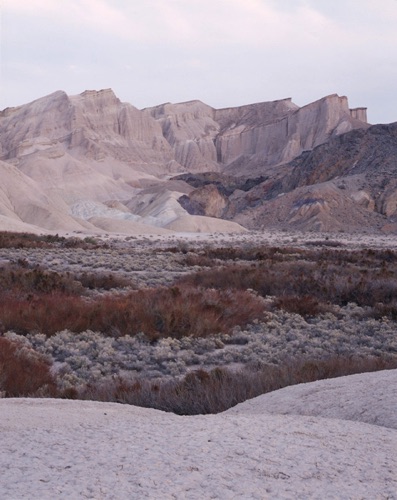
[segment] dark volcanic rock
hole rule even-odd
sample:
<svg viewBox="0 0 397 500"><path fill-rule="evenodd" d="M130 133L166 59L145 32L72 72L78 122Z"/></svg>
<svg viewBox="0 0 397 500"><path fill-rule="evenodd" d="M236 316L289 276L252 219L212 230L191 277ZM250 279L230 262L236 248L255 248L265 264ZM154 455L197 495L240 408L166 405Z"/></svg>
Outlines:
<svg viewBox="0 0 397 500"><path fill-rule="evenodd" d="M198 215L202 216L205 215L205 211L203 206L197 201L191 200L188 195L183 195L177 200L180 204L189 214L194 215Z"/></svg>
<svg viewBox="0 0 397 500"><path fill-rule="evenodd" d="M386 125L375 125L366 129L354 130L342 135L331 138L328 142L302 154L284 167L284 174L256 186L238 199L238 203L234 203L234 212L228 212L232 219L253 227L261 227L275 224L310 229L315 228L325 230L359 228L377 230L384 226L386 232L395 229L394 219L397 215L397 123ZM270 207L273 214L269 213Z"/></svg>
<svg viewBox="0 0 397 500"><path fill-rule="evenodd" d="M192 215L204 215L209 217L222 218L223 215L228 204L228 198L220 193L215 185L209 184L198 188L190 193L188 198L186 195L178 199L179 203Z"/></svg>

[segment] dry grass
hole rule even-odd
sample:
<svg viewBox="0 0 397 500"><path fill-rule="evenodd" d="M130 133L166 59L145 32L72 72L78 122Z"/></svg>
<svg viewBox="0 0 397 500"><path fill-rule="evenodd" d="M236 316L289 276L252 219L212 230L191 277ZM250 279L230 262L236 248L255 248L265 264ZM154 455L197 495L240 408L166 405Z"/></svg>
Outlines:
<svg viewBox="0 0 397 500"><path fill-rule="evenodd" d="M8 248L14 248L15 264L6 264L0 270L0 332L11 330L24 335L33 331L49 335L66 330L75 332L96 331L112 337L145 333L149 348L163 338L205 337L219 333L228 333L237 325L243 328L254 320L267 318L262 296L273 296L273 306L309 318L351 302L372 308L374 318L387 317L397 320L397 252L390 250L350 250L332 241L319 240L302 247L251 245L244 242L239 245L217 246L181 244L171 248L143 249L140 245L127 247L118 244L109 252L104 245L97 252L95 240L85 240L0 233L0 247L5 248L3 260L9 259ZM152 381L143 379L131 383L119 377L110 382L82 387L69 387L66 392L57 392L57 396L122 402L157 408L182 414L216 413L254 396L293 384L365 371L397 367L393 359L332 357L326 360L312 359L317 355L307 347L302 353L311 353L305 361L289 361L277 366L269 365L235 371L224 368L191 372L182 379ZM47 363L16 343L0 337L0 390L9 395L50 394L54 385ZM92 294L87 289L109 290L129 286L134 272L142 288L150 282L156 286L126 293ZM191 265L207 269L187 275L170 286L162 286L163 275L173 276L188 271ZM59 273L30 264L45 261L54 263ZM285 343L281 342L274 349L285 350ZM336 345L326 352L342 352ZM371 342L382 342L382 338L371 338ZM66 256L70 262L64 273ZM385 349L380 356L388 356ZM254 290L258 296L246 289Z"/></svg>
<svg viewBox="0 0 397 500"><path fill-rule="evenodd" d="M316 298L310 295L297 296L295 295L283 295L276 298L273 303L274 307L296 314L298 314L305 318L311 318L317 316L318 314L327 312L332 309L326 304L317 300Z"/></svg>
<svg viewBox="0 0 397 500"><path fill-rule="evenodd" d="M17 233L0 231L0 248L50 248L53 242L50 237L45 237L32 234L28 233Z"/></svg>
<svg viewBox="0 0 397 500"><path fill-rule="evenodd" d="M75 276L75 280L76 279L81 283L83 287L91 290L95 289L108 290L123 288L133 286L132 280L122 276L111 273L104 273L84 272Z"/></svg>
<svg viewBox="0 0 397 500"><path fill-rule="evenodd" d="M112 273L96 273L90 272L76 273L66 272L60 273L44 269L38 266L31 268L25 260L19 259L16 264L8 264L0 267L0 297L8 296L21 297L26 296L31 298L36 295L50 295L56 293L61 293L67 295L84 295L89 290L99 289L100 290L108 290L132 287L133 283L131 279Z"/></svg>

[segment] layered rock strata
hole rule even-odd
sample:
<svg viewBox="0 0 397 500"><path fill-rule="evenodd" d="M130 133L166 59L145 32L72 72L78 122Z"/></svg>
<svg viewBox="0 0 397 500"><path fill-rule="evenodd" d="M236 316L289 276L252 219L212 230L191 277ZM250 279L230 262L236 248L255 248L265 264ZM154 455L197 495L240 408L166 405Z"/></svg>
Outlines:
<svg viewBox="0 0 397 500"><path fill-rule="evenodd" d="M119 100L110 89L98 91L87 91L73 97L59 91L28 104L0 111L0 155L3 184L0 199L0 212L5 226L10 227L12 221L20 227L27 223L48 230L112 230L131 230L144 224L153 228L176 228L180 231L201 228L216 228L218 218L237 219L256 198L258 204L282 186L285 165L299 155L351 130L367 128L365 108L349 109L347 98L333 94L301 108L288 99L224 109L215 109L199 101L193 101L177 104L168 103L142 110ZM356 195L357 203L380 206L385 214L394 214L396 205L392 197L374 200L372 193ZM190 187L183 178L170 182L170 178L178 174L218 176L218 181ZM228 222L226 230L241 230L239 224Z"/></svg>

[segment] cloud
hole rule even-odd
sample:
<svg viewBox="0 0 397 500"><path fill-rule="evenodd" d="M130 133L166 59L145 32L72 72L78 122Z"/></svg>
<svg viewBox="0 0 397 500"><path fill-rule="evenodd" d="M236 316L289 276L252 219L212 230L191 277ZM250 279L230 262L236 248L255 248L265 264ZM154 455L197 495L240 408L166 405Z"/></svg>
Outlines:
<svg viewBox="0 0 397 500"><path fill-rule="evenodd" d="M397 19L397 0L379 0L375 6L372 0L362 0L359 8L356 1L332 2L332 9L324 0L312 1L295 0L283 2L260 0L176 0L76 0L65 2L50 0L3 0L5 11L42 18L50 18L56 23L68 23L76 28L83 27L89 30L124 40L146 43L152 45L159 43L174 44L185 43L204 48L218 44L225 46L241 45L254 47L287 46L292 50L296 47L318 41L339 45L348 41L354 42L358 35L362 35L360 27L364 25L368 36L372 35L369 25L375 20L387 22L382 33L391 33ZM338 3L346 6L344 10L338 9ZM374 30L379 36L379 29Z"/></svg>
<svg viewBox="0 0 397 500"><path fill-rule="evenodd" d="M279 10L275 3L258 0L182 0L113 1L107 0L68 0L68 2L57 2L53 0L3 0L5 11L41 18L50 18L57 24L69 23L75 26L84 26L91 30L118 38L152 44L160 42L173 43L183 42L199 44L204 47L219 43L225 45L239 43L245 45L254 45L277 42L288 43L288 37L292 32L298 39L305 38L305 34L324 28L327 24L327 19L317 11L303 4L291 11Z"/></svg>
<svg viewBox="0 0 397 500"><path fill-rule="evenodd" d="M166 101L199 98L216 107L234 105L291 96L300 105L330 93L348 94L354 105L373 105L377 99L390 101L396 81L397 53L397 0L334 0L144 0L1 0L2 4L2 61L0 107L22 102L60 88L70 93L92 88L113 87L122 99L143 107ZM388 106L383 103L382 114Z"/></svg>

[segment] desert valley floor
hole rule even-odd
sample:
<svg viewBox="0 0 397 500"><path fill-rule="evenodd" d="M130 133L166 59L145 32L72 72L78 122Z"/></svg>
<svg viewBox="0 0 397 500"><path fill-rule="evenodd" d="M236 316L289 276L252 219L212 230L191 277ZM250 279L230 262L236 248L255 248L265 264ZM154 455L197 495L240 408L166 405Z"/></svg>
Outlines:
<svg viewBox="0 0 397 500"><path fill-rule="evenodd" d="M3 285L9 293L3 296L14 316L1 307L1 341L9 344L20 359L46 363L51 377L28 395L2 378L0 406L2 432L0 498L12 499L90 498L95 499L143 498L160 499L296 498L397 499L397 325L393 301L387 303L382 291L394 290L397 237L389 235L311 233L258 231L239 234L190 234L131 236L71 234L46 236L2 236L0 252ZM146 304L156 315L155 322L136 313L143 331L122 330L126 325L102 323L104 327L72 329L68 310L64 319L43 308L47 300L61 309L59 298L67 308L82 303L100 319L100 308ZM313 285L314 297L288 283ZM268 273L272 278L268 289L262 287ZM241 315L237 303L253 317ZM179 317L189 316L189 326ZM165 314L161 300L169 310Z"/></svg>

